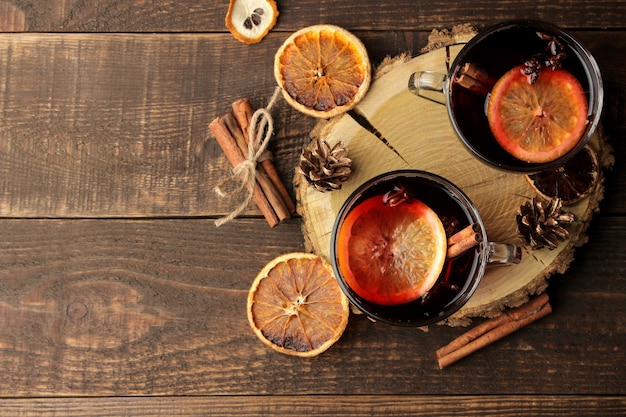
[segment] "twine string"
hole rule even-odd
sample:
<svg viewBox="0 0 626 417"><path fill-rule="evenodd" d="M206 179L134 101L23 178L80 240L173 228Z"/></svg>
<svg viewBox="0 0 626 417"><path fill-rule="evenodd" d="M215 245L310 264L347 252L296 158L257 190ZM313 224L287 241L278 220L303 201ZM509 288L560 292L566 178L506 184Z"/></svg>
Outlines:
<svg viewBox="0 0 626 417"><path fill-rule="evenodd" d="M214 189L217 195L223 198L231 198L246 192L246 196L240 204L227 215L215 221L216 226L220 226L232 220L241 214L246 208L253 198L254 188L256 184L256 172L257 163L270 158L267 148L274 130L273 121L271 114L271 110L278 99L280 91L280 87L277 87L268 104L265 108L257 109L253 114L250 122L250 126L248 138L248 152L245 160L233 168L231 175L222 179ZM230 191L224 191L225 184L238 180L240 181L240 185L236 188Z"/></svg>

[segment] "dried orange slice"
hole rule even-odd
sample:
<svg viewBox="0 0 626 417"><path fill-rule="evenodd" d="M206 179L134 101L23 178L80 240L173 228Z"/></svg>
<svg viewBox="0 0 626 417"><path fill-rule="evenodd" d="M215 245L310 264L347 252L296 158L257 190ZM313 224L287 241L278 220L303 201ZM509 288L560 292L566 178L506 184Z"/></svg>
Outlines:
<svg viewBox="0 0 626 417"><path fill-rule="evenodd" d="M532 186L538 194L547 200L551 200L554 197L558 197L564 205L569 205L574 204L587 196L595 187L598 181L599 173L599 166L597 157L594 151L587 145L578 153L564 164L556 169L544 171L526 176Z"/></svg>
<svg viewBox="0 0 626 417"><path fill-rule="evenodd" d="M435 212L420 200L412 199L397 205L384 203L381 196L374 196L357 205L346 217L339 231L337 247L337 255L339 267L348 286L364 299L382 305L394 305L410 302L426 294L436 282L442 270L446 258L447 242L444 226Z"/></svg>
<svg viewBox="0 0 626 417"><path fill-rule="evenodd" d="M247 302L247 310L249 322L255 333L265 344L278 351L286 354L305 357L315 356L325 351L339 339L346 327L349 315L349 302L338 285L331 266L325 259L313 254L296 252L282 255L269 262L258 274L250 289Z"/></svg>
<svg viewBox="0 0 626 417"><path fill-rule="evenodd" d="M554 160L562 156L575 147L584 132L587 121L587 101L583 88L573 75L566 70L545 68L540 72L536 81L532 84L522 72L524 65L512 69L502 76L493 87L488 103L487 114L490 127L495 138L502 148L518 159L533 163L540 163Z"/></svg>
<svg viewBox="0 0 626 417"><path fill-rule="evenodd" d="M298 110L313 117L328 118L341 114L353 108L365 96L371 81L371 66L367 52L362 42L355 35L344 29L333 25L316 25L299 30L291 35L278 50L275 56L274 73L277 83L281 88L286 101Z"/></svg>
<svg viewBox="0 0 626 417"><path fill-rule="evenodd" d="M254 44L260 42L274 26L277 20L279 14L275 0L231 0L229 6L225 21L227 27L236 39L247 44Z"/></svg>

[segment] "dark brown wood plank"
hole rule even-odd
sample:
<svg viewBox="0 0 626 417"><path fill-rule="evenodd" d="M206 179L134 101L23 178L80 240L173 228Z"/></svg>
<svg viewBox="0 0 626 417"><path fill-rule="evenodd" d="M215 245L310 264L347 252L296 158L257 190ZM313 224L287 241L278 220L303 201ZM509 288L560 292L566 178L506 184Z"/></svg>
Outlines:
<svg viewBox="0 0 626 417"><path fill-rule="evenodd" d="M579 0L568 3L565 11L561 3L548 0L540 0L535 2L499 1L494 0L477 2L469 0L448 1L404 0L385 3L361 1L357 7L352 0L334 1L330 7L325 3L312 0L299 1L289 0L277 4L281 13L275 31L293 31L310 24L333 23L352 29L381 30L416 30L429 31L434 28L449 27L459 23L489 24L516 16L527 18L548 20L565 27L576 28L623 28L626 15L626 11L621 1L588 2ZM75 32L205 32L226 31L224 20L228 7L228 1L210 2L199 0L188 0L149 2L141 0L110 0L105 3L95 0L2 0L0 7L0 31Z"/></svg>
<svg viewBox="0 0 626 417"><path fill-rule="evenodd" d="M266 41L252 49L223 35L192 35L74 34L70 35L0 34L0 115L0 201L0 217L100 217L203 216L224 213L235 205L217 197L211 189L231 170L219 148L207 133L207 122L229 110L230 102L248 96L256 106L264 106L275 87L272 56L284 38L282 34L271 34ZM581 38L597 56L605 77L606 91L605 129L618 160L626 158L624 108L626 69L614 57L626 53L626 36L610 32L580 32ZM274 110L277 132L269 148L275 153L278 169L285 183L290 184L300 151L316 121L298 113L281 100ZM414 54L426 43L426 34L391 32L359 32L375 62L407 51ZM626 175L623 165L616 165L607 183L606 211L616 213L626 213ZM259 214L254 206L246 214Z"/></svg>
<svg viewBox="0 0 626 417"><path fill-rule="evenodd" d="M604 88L604 106L601 124L604 133L613 149L613 153L616 161L612 169L607 172L605 199L601 204L602 212L626 214L626 166L623 162L626 157L626 144L623 139L626 135L626 84L623 77L620 73L624 65L623 59L618 57L626 56L626 32L616 32L611 35L612 40L604 39L591 33L581 32L576 35L592 52L601 70Z"/></svg>
<svg viewBox="0 0 626 417"><path fill-rule="evenodd" d="M262 221L242 221L216 228L211 220L129 222L125 221L2 221L0 300L0 375L0 397L29 395L78 394L82 395L139 394L245 391L245 380L236 383L227 375L249 378L252 357L263 358L266 352L250 332L245 315L245 303L247 288L264 263L283 252L302 249L298 221L289 221L272 230ZM196 380L203 379L210 384L195 388Z"/></svg>
<svg viewBox="0 0 626 417"><path fill-rule="evenodd" d="M232 416L234 409L240 417L265 415L332 416L370 417L375 416L439 416L446 417L452 415L460 417L492 415L502 417L525 415L537 417L547 416L574 417L599 416L623 416L626 411L626 397L574 395L537 397L514 395L456 396L450 395L406 396L341 396L328 395L324 396L230 396L198 397L102 398L34 399L30 400L16 399L1 401L0 416L13 417L17 415L25 417L33 416L44 417L61 415L65 417L108 416L144 417L157 415L172 416Z"/></svg>
<svg viewBox="0 0 626 417"><path fill-rule="evenodd" d="M278 254L303 249L299 222L294 219L270 230L263 220L240 220L216 229L211 220L0 220L0 375L0 397L53 396L204 395L291 395L295 393L322 395L426 395L446 393L477 395L500 393L538 395L626 395L623 379L626 374L626 278L623 274L626 254L616 250L626 232L626 217L602 218L592 226L589 244L578 250L572 271L552 279L550 289L554 313L441 372L437 367L434 352L465 329L434 326L428 332L373 323L361 316L352 316L345 334L329 351L311 360L276 354L256 339L246 320L245 305L249 285L263 265Z"/></svg>
<svg viewBox="0 0 626 417"><path fill-rule="evenodd" d="M626 120L626 67L626 9L624 1L557 2L403 0L385 3L344 1L279 0L279 23L261 44L248 46L233 39L223 23L229 1L181 0L0 0L0 67L0 416L286 415L579 416L626 414L626 284L623 240L626 230ZM576 251L576 259L568 271L551 279L548 291L555 310L551 315L440 372L433 351L465 330L434 326L428 333L376 324L355 315L340 342L320 357L305 360L276 354L256 340L245 319L245 295L253 277L269 258L304 247L297 218L270 229L253 206L235 223L216 229L212 220L233 205L217 199L211 189L229 168L218 147L205 137L207 122L226 111L233 100L246 96L261 106L273 92L272 56L289 32L314 23L335 23L361 36L376 65L387 55L418 54L431 30L463 23L486 25L514 17L545 19L572 30L598 59L605 81L604 131L615 150L616 165L606 178L606 196L589 232L589 243ZM301 148L315 122L282 104L275 111L277 134L271 145L283 181L290 183Z"/></svg>
<svg viewBox="0 0 626 417"><path fill-rule="evenodd" d="M3 172L0 214L19 217L76 216L203 215L227 211L231 205L217 197L212 190L220 178L229 173L230 167L212 137L207 135L207 125L215 117L229 111L231 102L242 97L249 97L260 106L266 103L273 91L271 59L262 58L242 44L225 39L225 35L171 35L155 36L117 35L0 35L0 65L2 73L0 136L0 168ZM301 143L281 136L281 144L271 147L289 150L300 147ZM278 164L287 181L291 182L292 167ZM247 70L233 70L234 65L240 68L250 62L257 64ZM265 44L276 47L279 38Z"/></svg>
<svg viewBox="0 0 626 417"><path fill-rule="evenodd" d="M19 217L109 217L207 215L226 212L235 205L217 197L212 189L231 169L213 139L207 135L207 125L212 119L229 111L232 101L248 96L255 106L265 106L275 87L272 55L282 41L282 36L273 36L255 51L225 35L62 35L16 34L0 36L0 67L4 68L0 96L0 170L7 173L0 181L0 216ZM282 101L275 107L276 138L270 145L283 181L290 185L300 151L316 121L298 113ZM380 50L384 43L394 50L410 50L426 41L425 37L405 37L391 33L372 50L372 58L381 60L389 50ZM246 213L259 213L254 207Z"/></svg>

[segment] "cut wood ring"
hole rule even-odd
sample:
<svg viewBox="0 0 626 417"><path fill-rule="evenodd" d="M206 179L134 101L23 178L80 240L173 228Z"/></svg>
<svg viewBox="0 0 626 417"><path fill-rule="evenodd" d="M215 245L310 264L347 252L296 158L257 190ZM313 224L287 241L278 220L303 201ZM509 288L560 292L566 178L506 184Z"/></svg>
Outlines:
<svg viewBox="0 0 626 417"><path fill-rule="evenodd" d="M519 206L536 194L523 175L508 173L489 167L471 156L456 136L449 121L445 106L418 98L407 90L407 81L413 72L427 70L447 72L446 64L452 61L464 44L453 44L410 59L403 56L386 63L378 70L368 93L352 112L329 120L319 122L311 134L312 138L320 137L331 145L343 140L353 162L353 174L340 190L324 193L315 190L297 173L295 181L299 213L302 217L302 226L306 249L329 259L331 230L339 209L344 201L357 187L370 178L388 171L410 168L433 172L446 178L462 189L476 205L485 223L489 240L522 244L517 236L515 214ZM527 302L530 296L545 291L550 275L566 271L573 259L574 249L587 242L586 230L603 196L603 175L600 171L600 178L594 191L586 198L567 209L575 214L577 220L569 229L570 237L554 250L546 249L535 251L523 246L522 262L515 266L489 268L476 292L464 307L444 322L450 326L469 325L473 317L494 317L507 307L516 307ZM599 157L601 167L611 166L613 159L611 148L598 130L590 142Z"/></svg>

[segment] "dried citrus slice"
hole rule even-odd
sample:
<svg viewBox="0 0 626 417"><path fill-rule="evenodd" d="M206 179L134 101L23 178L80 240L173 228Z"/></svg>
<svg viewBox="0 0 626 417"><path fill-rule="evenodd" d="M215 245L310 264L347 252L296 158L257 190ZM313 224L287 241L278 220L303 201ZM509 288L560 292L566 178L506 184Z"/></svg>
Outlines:
<svg viewBox="0 0 626 417"><path fill-rule="evenodd" d="M564 205L571 205L581 200L589 194L595 187L597 183L599 175L599 165L595 152L587 145L578 153L563 165L555 169L532 174L526 176L532 186L538 194L547 200L551 200L553 196L561 199Z"/></svg>
<svg viewBox="0 0 626 417"><path fill-rule="evenodd" d="M493 87L488 103L487 116L492 133L500 146L516 158L527 162L538 163L552 161L564 155L578 143L585 129L587 121L587 101L583 88L573 75L566 70L543 68L534 84L530 82L522 72L524 65L512 69L502 76Z"/></svg>
<svg viewBox="0 0 626 417"><path fill-rule="evenodd" d="M306 357L315 356L325 351L337 341L346 327L349 315L349 303L339 286L330 265L325 259L313 254L296 252L282 255L269 262L258 274L250 289L247 302L247 312L250 325L259 338L267 345L280 352L291 355Z"/></svg>
<svg viewBox="0 0 626 417"><path fill-rule="evenodd" d="M278 50L275 56L274 72L277 83L281 88L286 101L298 110L313 117L328 118L341 114L353 108L362 98L368 90L371 80L371 67L367 52L361 41L353 34L342 28L331 25L316 25L299 30L291 35Z"/></svg>
<svg viewBox="0 0 626 417"><path fill-rule="evenodd" d="M260 42L275 25L279 13L276 4L274 0L231 0L225 20L226 25L235 38L247 44L254 44Z"/></svg>
<svg viewBox="0 0 626 417"><path fill-rule="evenodd" d="M382 196L374 196L357 205L346 217L339 231L337 246L337 254L339 267L348 286L364 299L382 305L393 305L406 303L416 299L427 293L437 280L442 270L446 258L447 244L445 229L441 221L434 211L421 201L413 199L397 205L382 203Z"/></svg>

